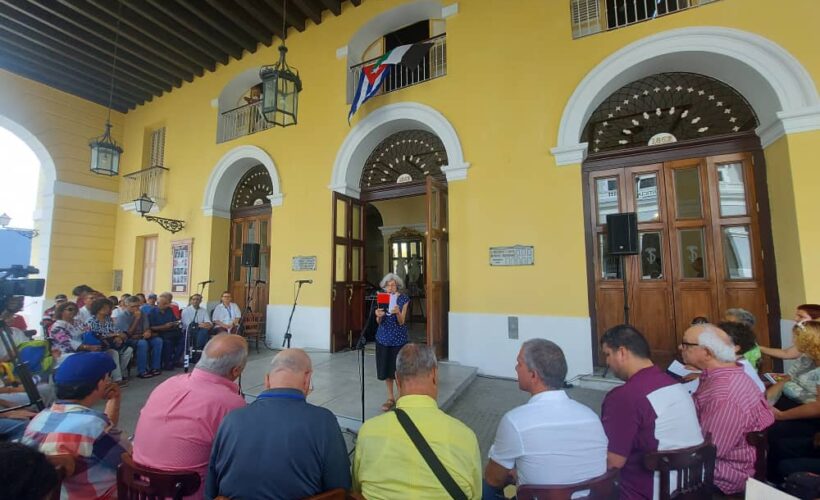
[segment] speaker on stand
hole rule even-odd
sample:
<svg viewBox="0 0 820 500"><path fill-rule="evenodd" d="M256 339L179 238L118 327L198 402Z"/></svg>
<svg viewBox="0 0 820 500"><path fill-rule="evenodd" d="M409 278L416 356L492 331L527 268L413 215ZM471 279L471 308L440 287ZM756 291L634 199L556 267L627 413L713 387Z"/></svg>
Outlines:
<svg viewBox="0 0 820 500"><path fill-rule="evenodd" d="M638 237L637 218L637 214L633 212L623 213L608 214L606 217L608 251L609 255L615 255L620 256L620 264L623 281L624 301L624 324L629 324L628 282L627 271L625 265L625 256L630 255L635 255L640 253Z"/></svg>

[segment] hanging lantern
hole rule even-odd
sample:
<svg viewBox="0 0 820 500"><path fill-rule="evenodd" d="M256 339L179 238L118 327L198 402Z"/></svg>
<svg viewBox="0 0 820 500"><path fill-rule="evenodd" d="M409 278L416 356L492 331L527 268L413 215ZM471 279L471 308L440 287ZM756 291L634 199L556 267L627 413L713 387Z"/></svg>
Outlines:
<svg viewBox="0 0 820 500"><path fill-rule="evenodd" d="M135 208L136 212L143 216L146 214L150 213L151 209L153 208L154 202L148 195L144 193L138 198L134 200Z"/></svg>
<svg viewBox="0 0 820 500"><path fill-rule="evenodd" d="M279 47L280 59L275 65L262 67L260 71L260 77L262 81L263 94L262 101L262 111L265 121L283 127L297 124L298 100L298 95L302 88L302 83L297 70L289 66L286 61L287 47L283 44Z"/></svg>
<svg viewBox="0 0 820 500"><path fill-rule="evenodd" d="M9 217L7 213L3 213L0 217L0 227L4 228L8 226L10 224L11 220L10 215Z"/></svg>
<svg viewBox="0 0 820 500"><path fill-rule="evenodd" d="M111 136L110 131L112 126L109 120L105 125L105 131L103 135L92 140L89 144L91 151L91 157L90 170L94 173L102 175L114 176L118 175L119 171L120 157L123 151L121 147L115 142Z"/></svg>

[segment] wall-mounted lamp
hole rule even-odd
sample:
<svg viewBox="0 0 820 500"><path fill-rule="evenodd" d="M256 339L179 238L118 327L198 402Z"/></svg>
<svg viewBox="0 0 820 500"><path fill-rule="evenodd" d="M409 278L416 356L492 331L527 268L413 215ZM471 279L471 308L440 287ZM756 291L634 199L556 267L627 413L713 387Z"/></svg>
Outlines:
<svg viewBox="0 0 820 500"><path fill-rule="evenodd" d="M11 217L4 213L0 217L0 227L2 230L13 231L29 239L32 239L40 234L36 229L28 229L8 227L11 221Z"/></svg>
<svg viewBox="0 0 820 500"><path fill-rule="evenodd" d="M134 200L135 208L138 213L144 218L149 221L156 222L166 230L172 233L175 233L181 230L185 227L185 222L181 220L163 218L147 215L154 205L154 201L145 193L138 198Z"/></svg>

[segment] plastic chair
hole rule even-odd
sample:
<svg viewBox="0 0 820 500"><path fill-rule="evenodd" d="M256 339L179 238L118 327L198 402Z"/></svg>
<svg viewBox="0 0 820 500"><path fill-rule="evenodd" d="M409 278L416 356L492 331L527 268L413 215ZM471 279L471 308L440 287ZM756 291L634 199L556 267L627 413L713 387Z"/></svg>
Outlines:
<svg viewBox="0 0 820 500"><path fill-rule="evenodd" d="M140 466L134 463L130 454L124 453L122 457L122 461L117 470L117 487L119 500L162 500L168 498L180 500L185 496L192 495L200 488L201 480L198 473L194 471L176 471L172 472L155 470Z"/></svg>
<svg viewBox="0 0 820 500"><path fill-rule="evenodd" d="M644 466L651 471L656 471L660 473L659 499L702 500L711 500L714 488L714 471L716 455L716 448L711 442L711 436L707 436L706 440L700 445L683 449L652 452L645 455L644 460ZM670 489L672 472L677 472L676 477L675 490Z"/></svg>
<svg viewBox="0 0 820 500"><path fill-rule="evenodd" d="M516 499L521 500L578 500L582 499L597 500L603 500L616 499L619 491L618 484L620 469L611 469L604 474L586 481L567 485L521 485L517 488ZM572 497L575 493L584 491L590 492L585 496Z"/></svg>

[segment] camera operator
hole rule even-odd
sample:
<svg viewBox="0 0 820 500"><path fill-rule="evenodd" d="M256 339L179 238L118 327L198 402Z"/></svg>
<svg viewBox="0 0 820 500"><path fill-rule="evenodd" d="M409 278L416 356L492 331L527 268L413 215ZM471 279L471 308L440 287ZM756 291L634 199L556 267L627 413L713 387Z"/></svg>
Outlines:
<svg viewBox="0 0 820 500"><path fill-rule="evenodd" d="M7 402L16 405L26 405L31 403L29 396L11 368L11 364L5 363L11 360L4 344L0 341L0 363L3 363L3 376L0 380L0 397ZM0 320L4 321L11 333L10 340L17 346L30 340L23 330L12 326L12 318L21 310L23 302L23 296L12 296L7 299L5 308L0 315ZM34 381L45 404L50 405L54 398L54 390L47 380L40 380L40 377L35 376ZM51 356L50 350L46 349L45 356Z"/></svg>

